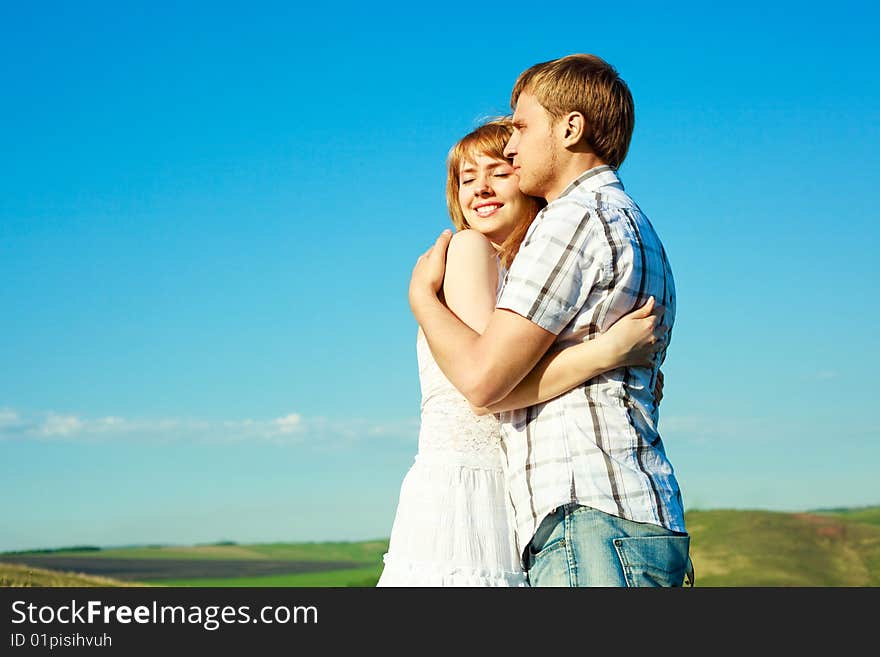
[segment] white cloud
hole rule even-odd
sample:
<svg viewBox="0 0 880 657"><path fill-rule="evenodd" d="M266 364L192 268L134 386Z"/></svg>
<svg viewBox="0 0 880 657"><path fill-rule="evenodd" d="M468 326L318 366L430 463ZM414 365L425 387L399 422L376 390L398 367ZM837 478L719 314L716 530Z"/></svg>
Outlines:
<svg viewBox="0 0 880 657"><path fill-rule="evenodd" d="M71 415L61 415L50 412L47 417L39 427L38 432L45 436L67 436L77 433L83 428L84 424L78 417Z"/></svg>
<svg viewBox="0 0 880 657"><path fill-rule="evenodd" d="M670 432L683 433L693 433L699 431L705 424L705 419L698 416L673 416L666 418L661 416L659 427L662 433Z"/></svg>
<svg viewBox="0 0 880 657"><path fill-rule="evenodd" d="M301 425L302 417L297 414L288 414L290 415L273 420L278 429L282 433L291 433L302 428Z"/></svg>
<svg viewBox="0 0 880 657"><path fill-rule="evenodd" d="M118 430L124 428L127 424L123 418L110 416L104 418L100 418L94 422L94 428L97 430L109 431Z"/></svg>
<svg viewBox="0 0 880 657"><path fill-rule="evenodd" d="M5 408L0 408L0 431L6 428L15 427L20 423L20 419L18 413L11 409Z"/></svg>
<svg viewBox="0 0 880 657"><path fill-rule="evenodd" d="M363 440L372 440L376 438L414 440L418 433L418 422L410 420L395 422L372 422L355 418L332 419L321 417L308 418L298 413L288 413L275 418L263 420L250 418L231 420L209 420L186 418L129 418L118 416L88 418L80 415L50 411L24 417L14 409L4 408L0 410L0 439L36 440L101 441L134 440L163 442L181 440L205 443L259 441L283 444L309 443L323 447L335 447Z"/></svg>
<svg viewBox="0 0 880 657"><path fill-rule="evenodd" d="M399 437L409 435L413 433L418 434L420 422L416 419L396 422L377 424L371 426L368 431L369 435L383 437Z"/></svg>
<svg viewBox="0 0 880 657"><path fill-rule="evenodd" d="M661 414L659 425L659 431L664 440L671 439L683 439L697 444L710 443L714 441L727 441L733 439L739 442L771 435L781 438L784 433L781 426L785 421L780 422L780 418L771 418L759 416L737 416L733 412L727 417L715 417L700 415L677 415L665 417Z"/></svg>

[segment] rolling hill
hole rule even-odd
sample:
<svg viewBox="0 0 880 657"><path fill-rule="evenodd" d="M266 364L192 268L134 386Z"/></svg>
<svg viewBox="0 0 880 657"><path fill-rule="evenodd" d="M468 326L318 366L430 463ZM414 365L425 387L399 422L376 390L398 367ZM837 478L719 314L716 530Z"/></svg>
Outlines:
<svg viewBox="0 0 880 657"><path fill-rule="evenodd" d="M0 554L0 586L259 586L308 587L343 586L372 587L381 573L381 556L387 548L387 540L344 543L285 543L242 545L231 543L202 546L154 546L102 549L93 547ZM690 510L685 516L692 537L691 554L695 567L697 587L859 587L880 585L880 506L848 509L823 509L800 514L754 510Z"/></svg>
<svg viewBox="0 0 880 657"><path fill-rule="evenodd" d="M856 510L839 510L834 512L784 513L761 511L692 511L686 514L687 527L692 536L692 556L695 566L697 586L743 587L747 586L877 586L880 582L880 506Z"/></svg>

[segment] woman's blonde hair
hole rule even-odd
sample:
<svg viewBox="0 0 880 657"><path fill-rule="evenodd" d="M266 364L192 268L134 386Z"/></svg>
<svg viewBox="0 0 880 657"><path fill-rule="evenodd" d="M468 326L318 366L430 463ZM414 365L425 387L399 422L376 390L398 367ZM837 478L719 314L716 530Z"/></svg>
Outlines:
<svg viewBox="0 0 880 657"><path fill-rule="evenodd" d="M484 155L501 160L508 160L504 155L504 149L513 131L510 117L498 117L488 121L466 135L450 149L447 159L447 173L446 196L448 212L457 231L470 228L461 208L459 199L460 171L463 162L473 160L478 155ZM537 214L546 203L542 198L526 197L531 200L534 211L525 216L519 221L500 247L499 256L502 265L506 268L510 265L529 227Z"/></svg>

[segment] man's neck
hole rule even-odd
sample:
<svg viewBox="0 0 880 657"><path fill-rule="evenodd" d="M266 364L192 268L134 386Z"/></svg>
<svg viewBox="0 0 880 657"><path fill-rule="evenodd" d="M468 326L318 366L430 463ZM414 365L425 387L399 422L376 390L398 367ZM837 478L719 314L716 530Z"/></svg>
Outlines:
<svg viewBox="0 0 880 657"><path fill-rule="evenodd" d="M605 162L593 153L575 153L568 157L560 169L552 188L545 198L548 204L559 197L569 184L585 172L596 167L606 164Z"/></svg>

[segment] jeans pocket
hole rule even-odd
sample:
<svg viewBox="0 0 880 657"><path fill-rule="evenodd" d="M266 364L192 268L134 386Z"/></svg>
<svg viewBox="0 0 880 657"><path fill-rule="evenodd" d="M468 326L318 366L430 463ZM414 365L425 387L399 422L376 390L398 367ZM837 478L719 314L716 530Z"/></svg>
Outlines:
<svg viewBox="0 0 880 657"><path fill-rule="evenodd" d="M530 586L537 587L566 587L571 586L571 575L569 566L568 553L565 548L567 541L563 538L548 542L542 549L536 551L530 543L528 550L528 565L527 576Z"/></svg>
<svg viewBox="0 0 880 657"><path fill-rule="evenodd" d="M564 548L566 544L566 541L564 537L557 537L543 545L537 546L532 542L529 543L528 548L528 554L532 562L539 559L546 557L554 552Z"/></svg>
<svg viewBox="0 0 880 657"><path fill-rule="evenodd" d="M527 547L529 555L537 555L551 551L556 548L564 546L564 514L559 507L546 515L536 529L534 534Z"/></svg>
<svg viewBox="0 0 880 657"><path fill-rule="evenodd" d="M622 567L628 587L679 587L683 585L688 565L689 535L683 534L673 534L660 536L626 537L614 539L613 543Z"/></svg>
<svg viewBox="0 0 880 657"><path fill-rule="evenodd" d="M563 516L558 511L554 511L544 518L526 548L526 556L529 581L544 582L548 580L547 572L567 572L567 558L565 548L567 543L565 538L564 525L562 521ZM566 585L555 581L556 577L549 577L552 583L543 584L551 586Z"/></svg>

